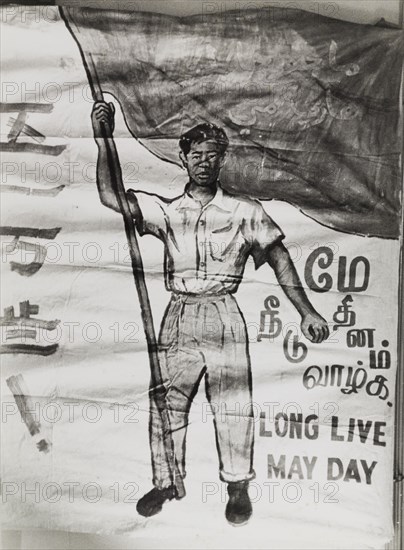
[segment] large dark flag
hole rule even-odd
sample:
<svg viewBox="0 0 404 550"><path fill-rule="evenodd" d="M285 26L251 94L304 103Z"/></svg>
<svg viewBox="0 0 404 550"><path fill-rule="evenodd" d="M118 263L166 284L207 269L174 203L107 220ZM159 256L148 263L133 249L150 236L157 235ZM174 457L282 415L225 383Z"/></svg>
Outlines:
<svg viewBox="0 0 404 550"><path fill-rule="evenodd" d="M121 105L128 128L134 137L159 158L178 164L178 138L185 130L204 120L223 126L231 142L227 163L221 175L222 186L231 192L244 193L260 199L277 199L289 202L320 223L338 230L361 235L398 238L400 230L400 114L399 103L404 44L402 31L344 22L302 11L274 8L255 10L208 13L180 18L160 14L72 8L63 8L62 14L80 47L91 78L97 78L103 91L113 94Z"/></svg>

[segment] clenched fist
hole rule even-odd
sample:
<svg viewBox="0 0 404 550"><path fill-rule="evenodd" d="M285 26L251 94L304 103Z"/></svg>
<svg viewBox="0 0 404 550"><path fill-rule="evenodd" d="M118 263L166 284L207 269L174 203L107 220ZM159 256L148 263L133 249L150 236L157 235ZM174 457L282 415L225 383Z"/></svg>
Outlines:
<svg viewBox="0 0 404 550"><path fill-rule="evenodd" d="M309 313L304 316L301 323L301 328L304 335L307 339L314 343L320 343L329 337L329 329L326 320L322 316L315 312L313 313Z"/></svg>
<svg viewBox="0 0 404 550"><path fill-rule="evenodd" d="M111 136L114 130L115 124L115 108L113 103L107 103L102 101L100 102L95 102L93 108L91 116L92 123L95 140L96 139L100 138L104 135Z"/></svg>

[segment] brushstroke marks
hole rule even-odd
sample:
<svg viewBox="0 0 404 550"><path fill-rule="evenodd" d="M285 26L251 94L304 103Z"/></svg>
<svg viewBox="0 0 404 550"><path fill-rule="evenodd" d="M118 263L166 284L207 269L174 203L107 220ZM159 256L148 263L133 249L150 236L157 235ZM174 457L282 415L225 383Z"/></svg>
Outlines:
<svg viewBox="0 0 404 550"><path fill-rule="evenodd" d="M14 112L18 113L16 118L10 116L7 125L11 127L6 142L0 142L0 151L5 152L30 153L58 156L66 149L66 145L48 145L43 142L47 139L44 135L26 123L28 117L28 113L32 112L49 114L53 109L53 104L25 103L0 103L0 112L6 113L10 112ZM35 142L19 142L17 141L22 136Z"/></svg>
<svg viewBox="0 0 404 550"><path fill-rule="evenodd" d="M12 103L0 102L0 113L16 112L23 111L35 113L48 113L52 112L53 108L53 104L49 103L32 103L28 102L22 103Z"/></svg>
<svg viewBox="0 0 404 550"><path fill-rule="evenodd" d="M10 344L1 342L0 350L0 354L25 354L46 356L54 354L58 348L58 344L44 345L38 343L41 335L41 331L55 331L61 320L54 320L48 321L30 317L39 313L39 306L35 304L30 304L29 299L19 303L20 315L16 317L13 305L4 309L4 314L0 318L0 327L5 327L4 336L5 341L20 339L20 342ZM28 340L36 340L35 344L25 342Z"/></svg>
<svg viewBox="0 0 404 550"><path fill-rule="evenodd" d="M31 436L38 436L41 432L41 424L35 417L32 412L35 411L35 405L32 399L29 395L29 391L22 375L18 374L9 377L6 381L9 388L13 395L22 419L26 426ZM50 451L51 443L46 438L42 438L35 444L40 452L48 453Z"/></svg>
<svg viewBox="0 0 404 550"><path fill-rule="evenodd" d="M9 119L8 125L11 125L11 129L7 137L9 143L15 143L17 139L25 127L25 123L27 115L26 111L20 111L16 119L12 118Z"/></svg>
<svg viewBox="0 0 404 550"><path fill-rule="evenodd" d="M0 152L32 153L37 154L42 154L54 156L58 156L66 149L66 145L54 145L56 146L41 144L22 143L14 142L0 142Z"/></svg>
<svg viewBox="0 0 404 550"><path fill-rule="evenodd" d="M59 320L47 321L31 318L31 315L37 315L39 312L39 306L35 304L30 304L29 300L21 302L19 305L20 309L20 317L14 317L14 307L12 306L4 309L4 316L0 318L0 326L6 326L18 324L19 322L24 323L25 326L29 326L46 329L47 330L54 330L60 322Z"/></svg>
<svg viewBox="0 0 404 550"><path fill-rule="evenodd" d="M18 119L22 113L20 113L16 120L14 117L10 117L7 125L12 127L8 136L8 140L10 141L13 139L15 140L14 136L21 134L32 138L39 143L42 143L47 138L43 134L36 130L31 126L24 123L20 129L18 134L15 133L15 129L18 124Z"/></svg>
<svg viewBox="0 0 404 550"><path fill-rule="evenodd" d="M61 185L57 186L47 189L36 189L32 188L13 185L0 185L0 193L4 193L6 192L13 193L17 193L25 195L41 196L54 197L58 195L65 187L65 185Z"/></svg>
<svg viewBox="0 0 404 550"><path fill-rule="evenodd" d="M54 354L58 348L58 344L53 344L45 346L29 344L5 344L0 347L0 354L24 354L33 355L48 356Z"/></svg>
<svg viewBox="0 0 404 550"><path fill-rule="evenodd" d="M48 229L42 229L26 227L2 226L0 229L0 235L11 235L15 237L12 242L5 246L5 251L6 255L13 254L18 251L25 253L33 253L34 257L33 261L28 263L23 263L10 261L11 271L15 271L22 276L31 276L39 271L43 265L46 258L47 251L46 247L37 243L32 243L20 240L22 236L27 237L54 240L60 231L60 227Z"/></svg>
<svg viewBox="0 0 404 550"><path fill-rule="evenodd" d="M13 235L19 237L23 236L28 237L39 238L53 240L57 236L61 229L60 227L51 228L47 229L43 229L28 227L6 226L0 226L0 235Z"/></svg>

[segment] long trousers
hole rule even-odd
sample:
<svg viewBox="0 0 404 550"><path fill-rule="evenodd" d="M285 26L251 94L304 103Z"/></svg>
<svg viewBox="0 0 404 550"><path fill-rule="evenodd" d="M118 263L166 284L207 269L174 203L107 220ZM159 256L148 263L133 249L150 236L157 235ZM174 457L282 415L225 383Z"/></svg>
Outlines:
<svg viewBox="0 0 404 550"><path fill-rule="evenodd" d="M190 408L201 381L204 377L206 396L213 419L219 462L219 476L222 481L233 482L254 479L253 466L254 421L252 411L252 382L246 326L236 301L232 294L204 295L173 294L163 318L159 338L159 355L161 371L166 392L165 397L175 454L181 476L186 477L185 459L186 439ZM149 427L153 474L153 484L160 489L167 487L172 483L166 450L163 440L163 425L153 396L155 388L150 387L150 420Z"/></svg>

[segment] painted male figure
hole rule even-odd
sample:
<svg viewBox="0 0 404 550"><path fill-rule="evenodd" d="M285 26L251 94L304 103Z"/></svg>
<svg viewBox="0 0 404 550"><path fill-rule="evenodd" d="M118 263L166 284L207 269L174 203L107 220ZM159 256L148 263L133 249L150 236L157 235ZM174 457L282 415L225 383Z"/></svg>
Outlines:
<svg viewBox="0 0 404 550"><path fill-rule="evenodd" d="M171 292L171 298L163 319L159 337L159 358L166 389L166 399L175 451L181 474L185 478L185 441L189 411L200 382L204 379L207 399L212 403L213 413L218 412L214 422L221 480L227 483L229 498L226 508L226 519L233 524L244 524L251 516L252 508L248 493L248 483L255 475L252 464L254 429L253 414L244 405L252 402L252 380L245 321L234 296L241 281L247 258L251 255L257 269L266 262L273 268L280 285L301 316L302 333L312 342L319 343L329 336L327 323L314 309L306 296L288 252L282 243L283 234L258 201L228 193L220 187L219 174L224 162L228 141L225 131L213 124L199 124L180 137L180 158L190 178L182 195L172 200L142 192L127 191L127 196L139 233L153 235L164 243L165 253L164 267L166 288ZM150 415L150 437L154 488L139 500L137 510L142 516L152 516L160 511L164 502L179 496L171 481L163 442L161 421L151 392ZM103 140L99 139L101 123L114 128L114 109L112 104L101 102L94 104L92 118L95 138L99 147L97 182L102 204L120 212L110 184L111 179ZM234 411L241 402L246 418L236 418ZM223 405L229 414L223 414Z"/></svg>

